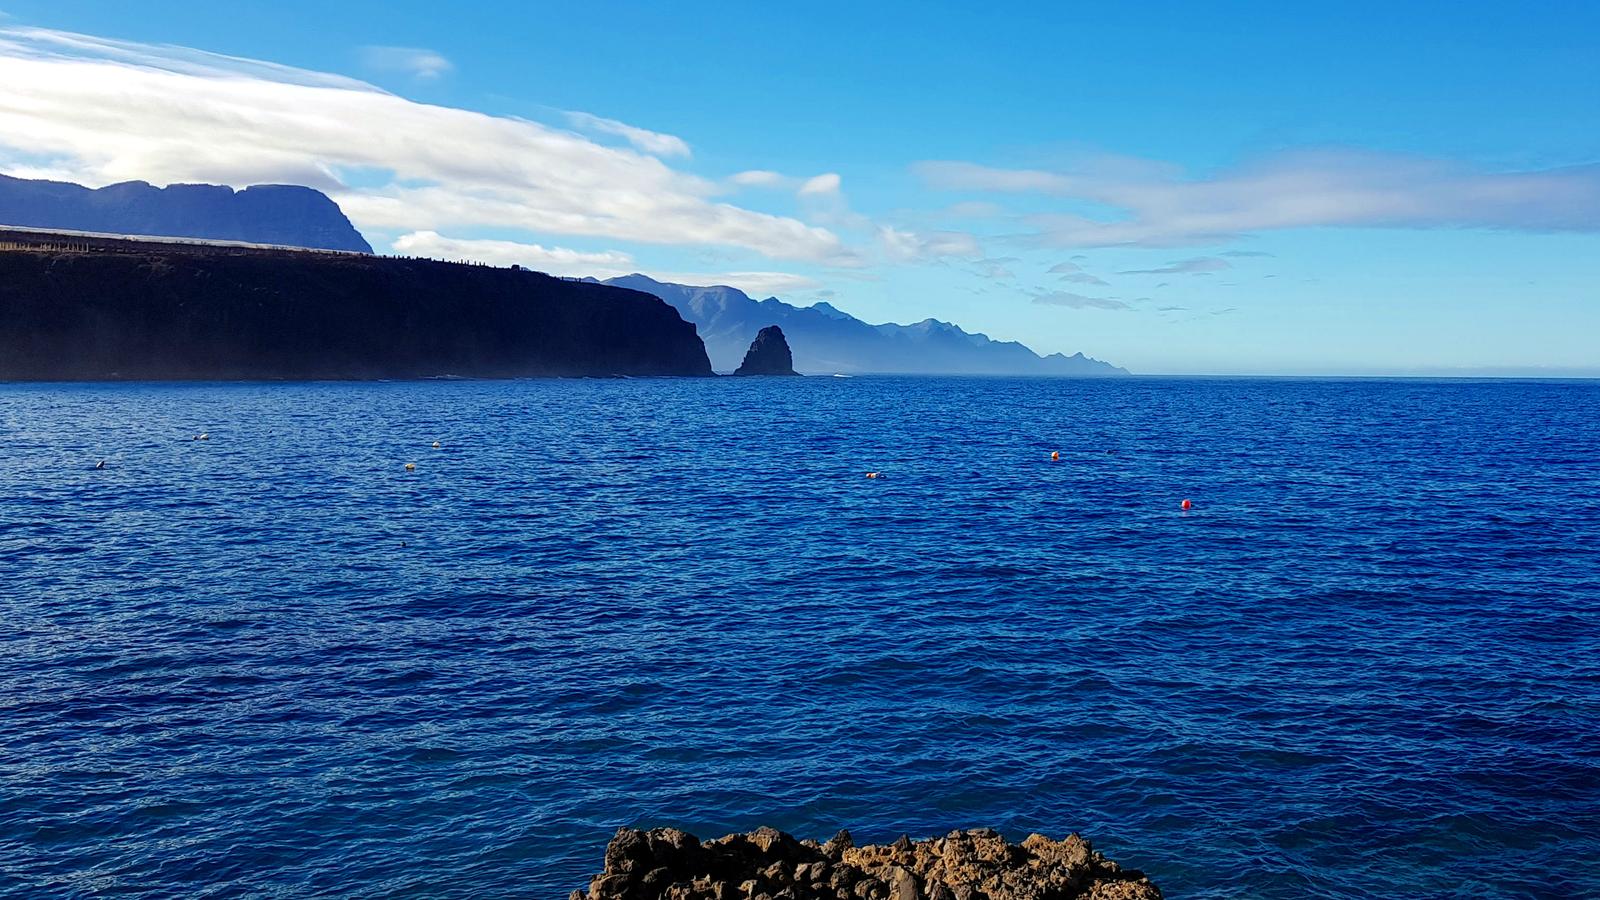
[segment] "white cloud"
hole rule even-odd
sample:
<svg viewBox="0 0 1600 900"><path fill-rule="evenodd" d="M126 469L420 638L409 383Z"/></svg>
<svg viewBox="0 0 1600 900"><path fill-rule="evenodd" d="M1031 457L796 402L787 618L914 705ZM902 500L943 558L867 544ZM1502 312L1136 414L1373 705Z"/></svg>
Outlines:
<svg viewBox="0 0 1600 900"><path fill-rule="evenodd" d="M465 226L500 226L547 233L670 245L742 248L764 256L842 266L860 266L864 260L829 229L716 201L721 185L674 169L652 156L596 143L571 132L530 121L414 102L351 79L178 48L132 44L49 31L0 29L0 166L25 163L66 173L91 186L136 178L154 182L299 183L328 189L360 228L395 232L442 231Z"/></svg>
<svg viewBox="0 0 1600 900"><path fill-rule="evenodd" d="M798 193L802 195L821 195L838 194L841 190L842 181L841 176L836 173L825 173L806 180L798 189Z"/></svg>
<svg viewBox="0 0 1600 900"><path fill-rule="evenodd" d="M1060 291L1036 293L1032 302L1036 304L1078 309L1127 310L1132 308L1127 302L1114 298L1101 298Z"/></svg>
<svg viewBox="0 0 1600 900"><path fill-rule="evenodd" d="M883 225L877 227L878 244L883 255L893 262L906 263L948 256L977 258L982 256L981 247L972 235L959 232L935 232L924 234Z"/></svg>
<svg viewBox="0 0 1600 900"><path fill-rule="evenodd" d="M660 272L647 273L659 281L696 286L731 286L755 297L763 297L786 293L813 290L821 286L814 280L808 277L789 273L767 272L731 272L716 274Z"/></svg>
<svg viewBox="0 0 1600 900"><path fill-rule="evenodd" d="M964 201L953 204L943 211L943 215L952 218L996 218L1004 215L1004 209L998 204L987 201Z"/></svg>
<svg viewBox="0 0 1600 900"><path fill-rule="evenodd" d="M930 186L950 190L1047 195L1108 206L1120 212L1114 219L1097 219L1075 214L1047 213L1025 218L1038 229L1035 240L1051 246L1178 246L1215 243L1266 230L1314 227L1484 228L1535 231L1600 231L1600 164L1533 171L1480 171L1446 161L1348 151L1282 153L1251 165L1196 179L1169 165L1108 157L1069 172L999 169L963 162L921 163L914 169Z"/></svg>
<svg viewBox="0 0 1600 900"><path fill-rule="evenodd" d="M517 264L553 275L609 277L634 271L635 265L632 255L618 251L584 252L558 247L550 248L537 244L498 240L449 238L432 231L420 231L402 235L393 242L392 249L397 255L481 262L502 266Z"/></svg>
<svg viewBox="0 0 1600 900"><path fill-rule="evenodd" d="M580 131L621 137L638 150L659 157L688 157L692 154L689 145L679 137L647 130L615 120L596 116L585 112L569 111L564 114L570 123Z"/></svg>
<svg viewBox="0 0 1600 900"><path fill-rule="evenodd" d="M751 170L737 173L727 180L732 184L739 187L753 187L767 189L785 188L791 186L795 180L776 172L767 170Z"/></svg>
<svg viewBox="0 0 1600 900"><path fill-rule="evenodd" d="M364 66L379 72L398 72L422 81L435 81L454 69L454 65L445 57L436 51L423 48L388 46L365 46L360 52Z"/></svg>
<svg viewBox="0 0 1600 900"><path fill-rule="evenodd" d="M1209 274L1230 269L1231 265L1225 260L1214 257L1198 257L1171 262L1165 266L1147 269L1123 271L1119 274L1159 275L1178 274Z"/></svg>
<svg viewBox="0 0 1600 900"><path fill-rule="evenodd" d="M587 252L505 240L452 238L432 231L420 231L404 235L395 240L391 249L397 254L455 261L483 262L499 266L519 265L549 274L571 277L593 277L602 279L635 273L641 270L631 255L620 251ZM820 285L807 276L778 272L689 273L668 271L645 271L659 281L699 286L729 285L752 294L764 295L814 289Z"/></svg>

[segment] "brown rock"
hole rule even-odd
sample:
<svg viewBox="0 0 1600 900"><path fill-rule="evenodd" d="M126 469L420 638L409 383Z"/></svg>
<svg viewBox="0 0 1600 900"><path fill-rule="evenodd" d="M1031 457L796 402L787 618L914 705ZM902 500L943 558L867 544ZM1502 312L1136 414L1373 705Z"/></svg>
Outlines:
<svg viewBox="0 0 1600 900"><path fill-rule="evenodd" d="M992 829L957 830L940 839L915 841L904 835L889 845L854 846L849 832L842 831L825 844L798 841L777 829L763 828L703 842L675 828L650 831L619 830L605 851L605 870L591 881L588 892L575 892L569 900L1041 900L1161 900L1161 891L1139 872L1124 869L1093 850L1089 842L1074 834L1056 842L1037 833L1014 845Z"/></svg>

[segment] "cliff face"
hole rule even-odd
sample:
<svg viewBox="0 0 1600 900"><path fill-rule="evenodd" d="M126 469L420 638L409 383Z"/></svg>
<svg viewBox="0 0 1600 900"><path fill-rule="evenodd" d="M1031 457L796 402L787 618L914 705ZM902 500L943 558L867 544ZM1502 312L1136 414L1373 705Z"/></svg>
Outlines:
<svg viewBox="0 0 1600 900"><path fill-rule="evenodd" d="M710 363L693 327L659 299L638 292L562 280L527 271L365 256L266 251L204 252L158 249L80 252L0 249L0 380L367 379L454 375L478 377L651 375L711 375Z"/></svg>
<svg viewBox="0 0 1600 900"><path fill-rule="evenodd" d="M761 329L756 338L752 343L741 364L734 374L742 376L759 375L796 376L793 366L792 354L781 328L772 325Z"/></svg>
<svg viewBox="0 0 1600 900"><path fill-rule="evenodd" d="M163 189L141 182L126 182L95 190L69 183L27 180L0 175L0 225L120 234L235 241L371 253L371 248L331 199L315 189L285 185L258 185L236 192L231 187L212 185L173 185Z"/></svg>

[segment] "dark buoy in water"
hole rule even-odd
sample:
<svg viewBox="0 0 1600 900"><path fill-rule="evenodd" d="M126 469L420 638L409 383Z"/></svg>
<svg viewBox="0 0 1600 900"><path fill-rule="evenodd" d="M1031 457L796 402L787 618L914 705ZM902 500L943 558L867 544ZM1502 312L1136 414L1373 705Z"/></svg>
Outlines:
<svg viewBox="0 0 1600 900"><path fill-rule="evenodd" d="M1192 502L1188 499L1184 499L1181 504L1181 508L1186 511L1192 510Z"/></svg>

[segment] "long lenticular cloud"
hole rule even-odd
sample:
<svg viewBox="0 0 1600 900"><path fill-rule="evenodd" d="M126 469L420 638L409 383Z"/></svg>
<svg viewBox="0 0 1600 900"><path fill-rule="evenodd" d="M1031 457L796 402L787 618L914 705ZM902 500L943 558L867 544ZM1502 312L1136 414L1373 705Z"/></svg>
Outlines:
<svg viewBox="0 0 1600 900"><path fill-rule="evenodd" d="M1446 161L1350 151L1287 152L1258 163L1197 179L1169 166L1134 160L1112 160L1074 171L993 168L966 162L926 162L915 168L924 181L936 189L1002 194L1029 194L1104 205L1116 213L1103 219L1068 213L1044 213L1027 216L1039 242L1054 246L1179 246L1220 242L1260 231L1313 227L1473 228L1533 231L1600 231L1600 164L1525 171L1481 171Z"/></svg>

